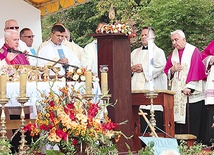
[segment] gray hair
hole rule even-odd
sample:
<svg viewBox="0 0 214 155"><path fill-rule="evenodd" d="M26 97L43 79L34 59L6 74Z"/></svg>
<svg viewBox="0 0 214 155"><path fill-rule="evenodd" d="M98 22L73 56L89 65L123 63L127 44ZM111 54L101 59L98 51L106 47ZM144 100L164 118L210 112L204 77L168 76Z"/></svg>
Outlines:
<svg viewBox="0 0 214 155"><path fill-rule="evenodd" d="M178 34L180 37L185 39L186 38L184 32L181 30L176 30L170 33L171 35L171 36L175 34Z"/></svg>
<svg viewBox="0 0 214 155"><path fill-rule="evenodd" d="M6 30L4 34L4 37L5 39L8 38L6 39L10 38L11 34L13 33L17 33L17 34L19 33L15 30L11 29L7 30Z"/></svg>

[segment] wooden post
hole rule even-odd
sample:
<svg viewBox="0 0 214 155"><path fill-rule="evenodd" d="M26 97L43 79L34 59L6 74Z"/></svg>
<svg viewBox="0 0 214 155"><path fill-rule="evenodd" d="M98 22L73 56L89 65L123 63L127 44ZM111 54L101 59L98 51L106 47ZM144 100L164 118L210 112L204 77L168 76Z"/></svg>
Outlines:
<svg viewBox="0 0 214 155"><path fill-rule="evenodd" d="M108 111L109 116L113 121L118 123L123 121L128 120L128 123L118 128L120 130L127 136L131 136L134 130L134 126L132 126L132 111L131 88L131 71L130 54L131 50L130 47L130 43L127 36L123 34L93 34L92 36L97 39L98 45L98 69L100 65L108 65L109 70L108 71L108 84L109 92L112 96L110 100L111 103L118 101L114 108L110 107ZM132 140L127 140L122 137L117 144L117 149L118 147L119 152L127 152L127 148L125 144L126 142L132 148ZM101 77L99 71L99 78Z"/></svg>

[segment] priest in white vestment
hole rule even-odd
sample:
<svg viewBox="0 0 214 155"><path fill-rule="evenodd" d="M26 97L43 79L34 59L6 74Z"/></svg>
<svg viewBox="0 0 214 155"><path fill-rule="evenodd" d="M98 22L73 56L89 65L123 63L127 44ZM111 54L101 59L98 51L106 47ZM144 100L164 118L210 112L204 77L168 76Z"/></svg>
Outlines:
<svg viewBox="0 0 214 155"><path fill-rule="evenodd" d="M27 54L33 55L31 56L29 56L28 59L30 63L31 66L36 66L37 64L37 58L33 57L33 56L37 56L37 51L33 46L34 38L35 36L30 28L23 28L20 32L20 38L25 44L26 42L26 44L29 49L28 48L29 53Z"/></svg>
<svg viewBox="0 0 214 155"><path fill-rule="evenodd" d="M131 68L132 74L131 85L132 91L148 90L149 88L149 60L148 62L149 56L148 45L149 27L143 27L141 33L142 37L141 39L143 46L132 51L131 56ZM159 90L166 90L167 88L167 78L163 71L166 63L166 59L164 51L153 43L152 45L154 64L153 73L154 89ZM155 115L156 122L158 127L163 129L163 119L158 117L162 117L162 113L159 111L163 111L163 107L160 105L154 105L154 110L158 111L160 112L155 112L156 117ZM143 105L143 101L142 100L142 105L139 107L142 109L147 109L142 111L147 112L148 112L148 116L150 115L149 110L150 110L150 106ZM144 127L145 129L145 121L140 121L144 124L141 124L143 130ZM155 37L155 32L153 28L152 27L152 32Z"/></svg>
<svg viewBox="0 0 214 155"><path fill-rule="evenodd" d="M83 51L81 63L83 67L88 69L91 70L94 75L98 75L99 68L98 63L98 52L97 39L94 39L94 40L85 46ZM100 33L101 32L97 32L105 25L107 24L104 22L102 22L98 24L96 29L96 33Z"/></svg>
<svg viewBox="0 0 214 155"><path fill-rule="evenodd" d="M63 26L59 25L55 25L52 27L51 34L51 40L46 43L43 47L39 49L38 54L38 56L56 61L60 61L58 62L63 63L63 64L56 64L55 66L58 67L56 66L60 67L59 75L65 75L64 64L67 64L72 65L78 67L81 65L79 60L74 52L64 45L62 43L64 39L65 29ZM38 59L37 65L40 66L48 65L51 63L45 60L39 59ZM50 64L53 65L54 63Z"/></svg>
<svg viewBox="0 0 214 155"><path fill-rule="evenodd" d="M206 69L207 79L205 82L205 105L203 111L203 120L205 132L202 133L202 140L203 144L211 145L211 139L213 139L214 141L214 128L211 128L211 127L214 123L214 40L212 40L209 44L204 50L202 54L202 58Z"/></svg>

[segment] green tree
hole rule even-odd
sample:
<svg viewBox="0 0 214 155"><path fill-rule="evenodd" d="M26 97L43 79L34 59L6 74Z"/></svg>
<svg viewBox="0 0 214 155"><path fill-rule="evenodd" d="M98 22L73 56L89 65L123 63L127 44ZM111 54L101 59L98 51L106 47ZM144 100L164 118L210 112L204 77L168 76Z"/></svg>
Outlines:
<svg viewBox="0 0 214 155"><path fill-rule="evenodd" d="M87 35L95 32L96 27L99 22L105 22L109 23L108 15L111 4L113 4L116 14L115 20L119 20L123 22L126 22L131 25L134 25L138 37L132 41L131 47L132 49L141 46L140 36L141 28L144 26L151 26L155 28L157 36L156 41L157 45L161 47L165 52L167 57L172 50L172 47L170 37L170 32L175 30L180 29L184 31L188 42L196 46L201 50L205 49L204 48L214 37L212 32L214 20L213 12L214 8L213 3L209 0L125 0L91 0L90 2L76 6L64 11L43 18L42 22L43 40L46 40L50 35L50 29L55 22L60 22L64 23L67 28L71 31L71 36L74 41L78 44L83 47L88 43L92 41L93 38Z"/></svg>
<svg viewBox="0 0 214 155"><path fill-rule="evenodd" d="M64 24L70 31L71 38L75 41L74 42L83 47L87 44L93 40L94 39L87 34L93 34L95 31L98 23L101 22L109 22L107 17L104 15L99 13L97 7L97 0L91 0L90 2L73 7L67 10L62 11L48 16L43 18L42 21L42 26L43 40L48 40L46 39L50 37L50 30L53 24L57 22L60 22Z"/></svg>
<svg viewBox="0 0 214 155"><path fill-rule="evenodd" d="M137 13L139 16L135 19L141 28L144 25L153 26L156 30L157 35L156 42L161 48L163 48L167 56L171 53L172 47L170 37L170 32L175 31L173 30L179 29L183 30L186 35L186 38L188 42L196 46L202 51L206 45L213 39L213 23L214 21L212 13L213 7L213 3L209 0L153 0L146 7L142 7Z"/></svg>

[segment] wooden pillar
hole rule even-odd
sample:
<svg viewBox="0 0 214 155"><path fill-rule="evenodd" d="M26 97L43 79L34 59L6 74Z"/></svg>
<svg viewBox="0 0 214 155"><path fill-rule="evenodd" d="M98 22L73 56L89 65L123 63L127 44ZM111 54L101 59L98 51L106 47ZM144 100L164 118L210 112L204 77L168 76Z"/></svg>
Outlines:
<svg viewBox="0 0 214 155"><path fill-rule="evenodd" d="M131 124L132 120L132 111L131 88L131 75L130 54L131 50L130 49L130 43L127 36L123 34L94 34L93 37L97 39L98 45L98 69L100 65L108 65L109 69L108 74L108 78L109 92L112 96L110 100L113 105L117 101L115 107L109 107L108 111L110 117L113 121L118 123L123 121L128 120L128 123L117 128L117 130L121 130L125 135L130 136L133 134L133 128ZM119 152L127 152L127 148L125 144L127 142L131 148L132 146L132 140L126 140L125 138L121 137L120 141L116 144ZM100 71L99 76L100 78Z"/></svg>

